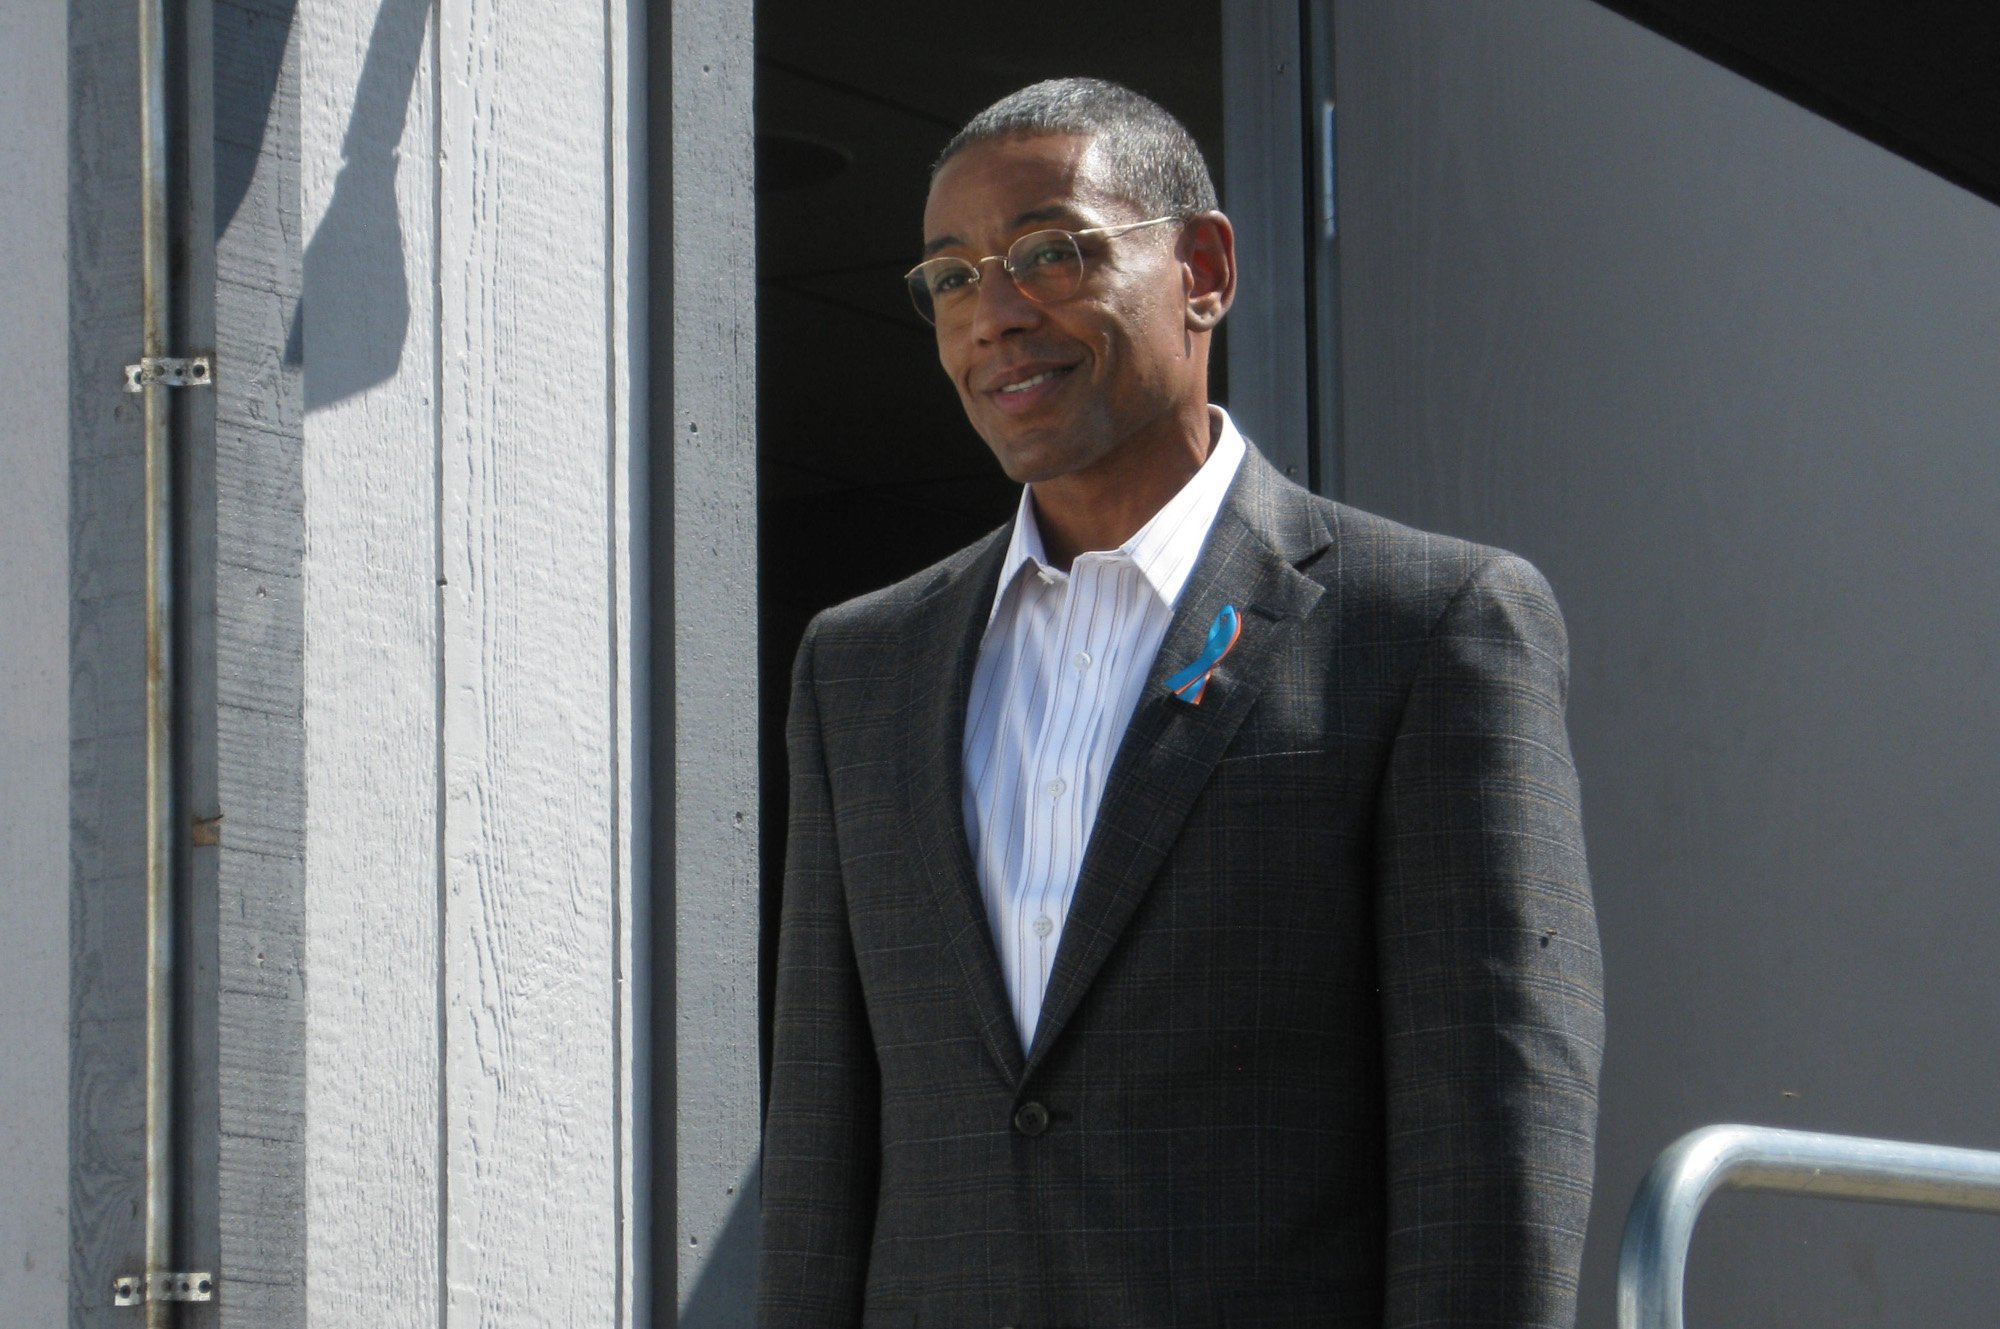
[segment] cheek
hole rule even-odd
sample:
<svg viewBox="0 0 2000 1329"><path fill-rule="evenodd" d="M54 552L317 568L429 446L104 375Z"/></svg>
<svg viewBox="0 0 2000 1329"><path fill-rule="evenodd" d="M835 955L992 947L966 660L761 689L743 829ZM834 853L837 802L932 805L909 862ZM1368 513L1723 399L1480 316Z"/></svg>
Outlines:
<svg viewBox="0 0 2000 1329"><path fill-rule="evenodd" d="M1154 384L1169 378L1174 371L1168 361L1184 357L1183 320L1179 307L1173 300L1156 296L1136 296L1116 310L1108 311L1097 324L1096 343L1107 360L1118 365L1118 376L1137 383Z"/></svg>
<svg viewBox="0 0 2000 1329"><path fill-rule="evenodd" d="M1088 348L1091 359L1090 371L1093 378L1101 379L1117 376L1130 359L1129 336L1117 310L1092 305L1087 309L1073 309L1061 329L1068 337Z"/></svg>
<svg viewBox="0 0 2000 1329"><path fill-rule="evenodd" d="M941 368L963 399L967 396L963 381L962 366L962 357L956 353L956 348L940 337L937 343L937 357Z"/></svg>

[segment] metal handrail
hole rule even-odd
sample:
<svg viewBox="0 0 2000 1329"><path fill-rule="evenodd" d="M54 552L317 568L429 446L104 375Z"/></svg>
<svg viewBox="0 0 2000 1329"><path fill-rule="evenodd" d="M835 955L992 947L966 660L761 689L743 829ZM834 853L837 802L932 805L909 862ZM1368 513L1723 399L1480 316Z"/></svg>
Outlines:
<svg viewBox="0 0 2000 1329"><path fill-rule="evenodd" d="M1695 1129L1661 1153L1637 1191L1625 1228L1618 1269L1617 1309L1619 1329L1683 1329L1683 1296L1686 1259L1695 1224L1708 1198L1718 1190L1735 1189L2000 1213L2000 1153L1949 1147L1741 1125L1718 1125Z"/></svg>

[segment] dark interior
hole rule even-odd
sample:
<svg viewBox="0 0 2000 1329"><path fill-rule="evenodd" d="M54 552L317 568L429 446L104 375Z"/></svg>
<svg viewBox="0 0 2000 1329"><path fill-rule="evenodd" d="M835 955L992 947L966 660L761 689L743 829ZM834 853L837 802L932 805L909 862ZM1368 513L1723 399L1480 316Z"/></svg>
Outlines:
<svg viewBox="0 0 2000 1329"><path fill-rule="evenodd" d="M766 0L756 8L756 63L760 599L766 981L775 937L785 819L784 723L792 658L807 621L820 609L911 574L1008 519L1018 498L966 420L936 361L932 332L910 308L900 277L917 259L930 163L960 125L999 96L1042 78L1074 74L1111 78L1150 94L1189 125L1221 181L1220 13L1216 0L1114 0L1058 9L1059 31L1047 31L1033 13L1002 8L884 3L857 10L814 0Z"/></svg>

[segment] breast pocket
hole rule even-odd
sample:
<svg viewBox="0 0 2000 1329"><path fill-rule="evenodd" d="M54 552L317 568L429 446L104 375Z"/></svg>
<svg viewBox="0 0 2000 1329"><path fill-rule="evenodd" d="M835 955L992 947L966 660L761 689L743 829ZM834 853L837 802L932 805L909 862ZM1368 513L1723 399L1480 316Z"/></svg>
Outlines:
<svg viewBox="0 0 2000 1329"><path fill-rule="evenodd" d="M1258 917L1293 933L1289 945L1352 920L1353 893L1367 878L1373 780L1356 773L1340 750L1319 747L1263 749L1231 753L1218 763L1184 827L1181 850L1202 862L1217 894L1216 906L1223 919L1239 919L1253 906Z"/></svg>
<svg viewBox="0 0 2000 1329"><path fill-rule="evenodd" d="M1323 822L1350 791L1354 782L1342 768L1341 755L1322 746L1232 751L1219 760L1203 792L1202 804L1197 810L1224 817L1252 833L1271 833L1287 825Z"/></svg>

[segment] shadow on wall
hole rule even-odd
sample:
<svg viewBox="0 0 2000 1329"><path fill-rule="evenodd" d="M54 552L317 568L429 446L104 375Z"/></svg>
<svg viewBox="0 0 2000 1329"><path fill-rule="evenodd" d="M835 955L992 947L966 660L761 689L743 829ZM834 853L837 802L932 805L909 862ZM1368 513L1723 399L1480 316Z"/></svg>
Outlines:
<svg viewBox="0 0 2000 1329"><path fill-rule="evenodd" d="M332 404L392 378L398 369L410 322L410 299L396 195L398 149L431 14L430 0L384 0L375 18L343 144L343 160L328 207L303 255L302 294L288 334L284 360L290 365L303 365L306 310L312 310L312 364L303 375L307 411Z"/></svg>
<svg viewBox="0 0 2000 1329"><path fill-rule="evenodd" d="M226 61L226 87L217 88L217 108L228 115L227 133L216 137L214 157L214 234L218 239L227 234L250 190L259 164L264 161L263 143L271 122L271 113L283 75L295 6L273 6L270 13L248 8L213 14L212 40L217 44L217 62ZM246 142L238 139L246 130L255 135Z"/></svg>
<svg viewBox="0 0 2000 1329"><path fill-rule="evenodd" d="M680 1313L680 1324L705 1328L754 1324L755 1281L759 1247L761 1171L758 1163L753 1161L735 1191L735 1200L721 1230L701 1265Z"/></svg>

